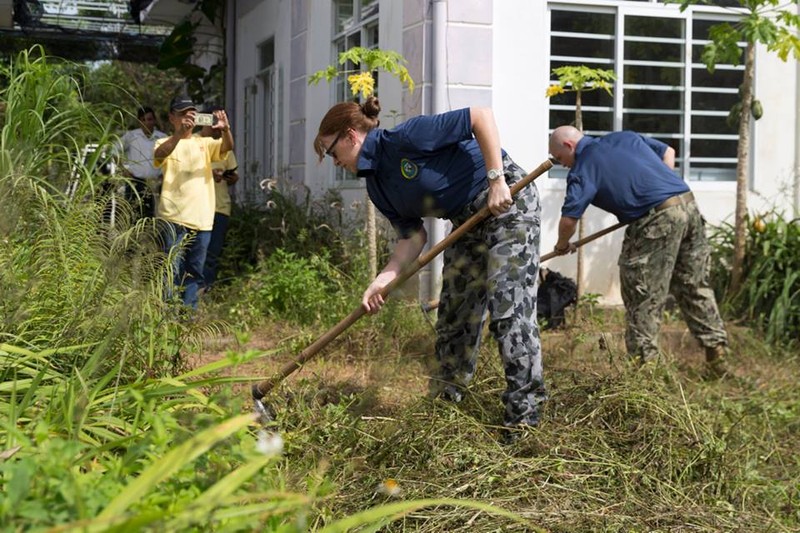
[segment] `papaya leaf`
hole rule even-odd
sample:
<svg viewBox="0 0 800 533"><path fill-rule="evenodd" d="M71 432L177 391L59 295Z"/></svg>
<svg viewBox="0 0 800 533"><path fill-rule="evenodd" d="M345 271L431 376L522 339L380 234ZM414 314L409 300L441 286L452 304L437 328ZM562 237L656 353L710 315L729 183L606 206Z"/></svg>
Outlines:
<svg viewBox="0 0 800 533"><path fill-rule="evenodd" d="M779 28L779 35L774 44L769 47L769 51L775 51L782 61L787 61L790 53L794 56L795 59L800 59L800 38L795 34L784 28Z"/></svg>
<svg viewBox="0 0 800 533"><path fill-rule="evenodd" d="M776 26L772 20L766 17L760 16L756 14L752 14L742 20L742 33L748 42L759 42L770 47L775 42L778 34Z"/></svg>
<svg viewBox="0 0 800 533"><path fill-rule="evenodd" d="M741 62L743 52L738 43L740 38L740 34L733 26L728 23L723 23L711 27L709 31L710 42L705 47L702 54L701 60L712 74L717 63L728 63L738 66Z"/></svg>
<svg viewBox="0 0 800 533"><path fill-rule="evenodd" d="M340 75L347 75L353 95L360 92L365 97L367 93L371 94L370 85L362 74L382 70L394 76L413 93L415 85L405 65L406 61L400 53L391 50L369 49L362 47L353 47L340 53L337 60L338 65L352 64L359 68L351 69L338 69L334 64L312 74L309 78L309 85L316 84L323 79L329 82Z"/></svg>

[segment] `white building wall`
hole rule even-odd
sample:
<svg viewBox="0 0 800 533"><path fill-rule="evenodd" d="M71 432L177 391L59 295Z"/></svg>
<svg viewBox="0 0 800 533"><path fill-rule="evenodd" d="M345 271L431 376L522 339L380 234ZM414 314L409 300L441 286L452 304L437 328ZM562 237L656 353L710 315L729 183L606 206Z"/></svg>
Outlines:
<svg viewBox="0 0 800 533"><path fill-rule="evenodd" d="M288 83L285 73L286 58L290 57L289 30L289 22L290 12L286 9L287 3L254 0L234 1L235 26L232 32L235 40L235 57L227 59L233 66L233 74L234 88L225 91L233 96L235 110L233 125L237 157L243 165L244 116L246 80L255 77L259 71L259 46L274 37L276 62L279 62L280 78L284 83L282 93L287 95ZM283 129L278 133L284 139L288 138L288 127L284 119ZM285 151L278 155L279 166L288 160L288 155ZM244 179L253 179L245 170L241 174ZM288 114L285 109L282 114Z"/></svg>
<svg viewBox="0 0 800 533"><path fill-rule="evenodd" d="M502 142L515 161L529 171L547 159L548 102L544 95L549 79L548 1L544 0L448 0L447 93L450 110L472 105L492 105L498 121ZM243 110L241 92L244 80L257 72L257 44L274 35L276 62L283 73L284 108L282 161L288 162L291 174L318 195L334 185L330 163L317 164L312 144L318 124L333 101L333 88L325 82L308 87L306 76L333 62L331 1L327 0L253 0L237 2L236 121L241 124ZM774 54L758 49L756 91L765 108L764 117L753 125L752 176L749 203L752 213L774 208L792 214L797 138L798 67L796 61L782 62ZM408 68L418 87L414 94L408 94L393 77L381 74L380 85L384 127L419 113L430 112L430 2L426 0L382 0L380 6L380 48L400 51L409 61ZM602 294L604 303L620 303L617 262L624 230L620 230L584 247L586 292ZM690 182L702 211L710 224L733 221L735 184L731 182ZM564 195L564 181L543 176L536 181L543 201L541 252L549 252L556 242L557 224ZM586 235L614 224L616 218L592 207L586 215ZM574 277L576 259L572 256L551 260L546 266ZM363 188L342 189L346 204L363 198ZM666 6L637 4L657 10Z"/></svg>
<svg viewBox="0 0 800 533"><path fill-rule="evenodd" d="M548 101L545 97L545 91L549 83L549 47L547 2L543 0L503 0L494 2L494 49L493 60L494 79L492 103L497 120L503 146L517 163L529 172L548 159ZM616 257L621 249L622 231L618 231L584 247L585 292L602 294L604 303L615 304L620 302ZM557 240L558 222L565 192L565 180L552 179L546 173L535 181L542 200L541 255L552 250ZM616 223L615 217L591 206L585 217L586 236ZM555 258L542 265L574 278L576 271L575 256Z"/></svg>
<svg viewBox="0 0 800 533"><path fill-rule="evenodd" d="M503 145L522 167L529 171L548 158L548 102L544 95L549 79L549 46L547 1L543 0L494 0L493 45L493 104ZM762 212L776 207L790 216L793 206L793 185L795 178L796 123L798 90L797 81L798 63L791 60L785 63L762 47L757 50L756 96L764 102L765 112L761 120L754 122L751 149L751 184L748 203L751 213ZM602 294L602 303L621 304L617 262L624 233L622 229L584 246L584 292ZM702 212L710 224L732 223L735 204L735 182L690 182ZM557 240L557 226L564 195L565 181L542 176L536 182L543 201L541 250L543 254L551 251ZM591 206L585 216L586 236L614 224L617 218ZM575 255L552 259L546 266L574 278L576 271ZM665 6L653 5L648 7L662 10ZM472 68L481 68L473 62Z"/></svg>
<svg viewBox="0 0 800 533"><path fill-rule="evenodd" d="M329 161L318 162L313 146L320 121L334 102L334 86L324 81L314 85L308 85L308 76L333 64L339 59L334 54L332 43L332 3L328 0L303 0L296 3L305 5L304 15L307 19L308 31L304 37L304 43L307 67L302 74L298 71L290 89L293 99L300 93L305 93L302 119L298 115L298 127L302 121L302 133L296 132L302 139L304 147L304 183L315 194L319 195L332 188L337 188L342 195L344 205L348 206L355 201L364 201L365 189L359 182L335 183L333 167ZM402 51L402 2L383 0L380 5L380 26L379 47L388 50ZM385 73L380 73L378 82L382 110L381 123L389 128L396 119L395 115L402 114L402 87L397 79ZM300 39L296 37L292 52L296 53L300 45Z"/></svg>
<svg viewBox="0 0 800 533"><path fill-rule="evenodd" d="M751 157L753 162L752 187L748 203L751 213L769 210L775 207L782 209L787 216L791 216L793 205L793 186L795 177L796 150L798 135L797 126L799 86L798 81L799 63L791 59L785 63L774 53L768 52L761 46L756 53L756 82L754 88L756 97L761 100L764 107L764 116L755 122Z"/></svg>

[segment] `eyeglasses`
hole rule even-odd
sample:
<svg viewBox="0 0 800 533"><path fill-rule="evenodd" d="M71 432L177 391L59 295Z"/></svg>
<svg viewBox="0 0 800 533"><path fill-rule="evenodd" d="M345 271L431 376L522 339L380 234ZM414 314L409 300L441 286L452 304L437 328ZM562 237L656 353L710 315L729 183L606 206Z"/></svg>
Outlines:
<svg viewBox="0 0 800 533"><path fill-rule="evenodd" d="M339 132L339 134L337 135L329 146L325 151L325 155L330 156L330 157L335 159L336 157L335 153L333 152L335 148L343 133L344 132Z"/></svg>

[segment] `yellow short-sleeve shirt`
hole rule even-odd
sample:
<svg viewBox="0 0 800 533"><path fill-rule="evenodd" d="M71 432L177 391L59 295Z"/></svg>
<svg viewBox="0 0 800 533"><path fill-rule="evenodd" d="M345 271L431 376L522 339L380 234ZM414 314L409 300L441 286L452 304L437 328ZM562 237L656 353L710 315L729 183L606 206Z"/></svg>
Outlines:
<svg viewBox="0 0 800 533"><path fill-rule="evenodd" d="M158 211L159 217L195 230L208 231L212 230L216 204L215 200L216 196L211 164L215 161L223 161L220 151L222 140L207 137L193 136L179 141L170 155L161 160L155 159L154 164L163 170L163 180ZM154 146L156 150L166 139L159 139Z"/></svg>
<svg viewBox="0 0 800 533"><path fill-rule="evenodd" d="M225 180L215 182L216 200L216 212L229 216L231 213L231 198L229 192L229 186ZM212 162L212 169L229 170L233 170L238 167L238 163L233 151L228 151L223 162Z"/></svg>

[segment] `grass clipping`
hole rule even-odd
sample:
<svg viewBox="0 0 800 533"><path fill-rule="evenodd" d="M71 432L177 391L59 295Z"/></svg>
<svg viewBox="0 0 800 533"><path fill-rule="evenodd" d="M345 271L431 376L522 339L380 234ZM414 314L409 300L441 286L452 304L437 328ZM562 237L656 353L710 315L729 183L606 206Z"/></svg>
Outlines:
<svg viewBox="0 0 800 533"><path fill-rule="evenodd" d="M532 531L796 531L800 522L800 468L794 446L800 429L800 403L797 389L798 357L748 349L749 356L734 358L735 374L721 382L705 382L699 378L703 355L697 346L646 372L624 362L620 345L603 333L601 341L583 328L581 332L546 342L545 370L550 396L541 426L509 446L498 441L503 379L493 342L482 349L477 377L464 401L456 405L427 398L419 383L426 363L395 352L362 363L371 367L372 378L360 383L335 380L336 354L326 360L326 369L282 386L287 399L280 416L288 444L288 459L302 470L324 468L338 492L321 507L316 525L399 499L458 498L497 506L527 520ZM383 526L382 531L456 532L529 530L506 517L474 509L442 506L420 509ZM406 391L406 401L398 400L397 389ZM392 402L381 401L381 393L388 391ZM347 373L360 363L349 359Z"/></svg>

